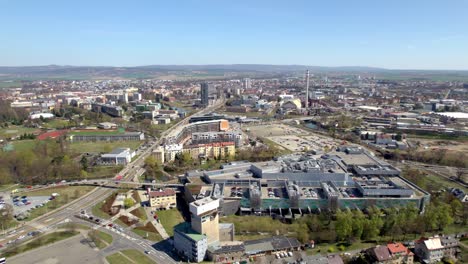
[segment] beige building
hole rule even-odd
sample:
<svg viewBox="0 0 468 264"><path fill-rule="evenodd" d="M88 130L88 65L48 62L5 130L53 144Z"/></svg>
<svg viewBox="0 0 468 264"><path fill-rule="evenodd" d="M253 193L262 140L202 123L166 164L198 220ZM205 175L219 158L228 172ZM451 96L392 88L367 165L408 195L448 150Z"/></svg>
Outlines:
<svg viewBox="0 0 468 264"><path fill-rule="evenodd" d="M153 155L159 164L164 164L165 160L165 155L164 148L160 146L159 146L154 150L153 151Z"/></svg>
<svg viewBox="0 0 468 264"><path fill-rule="evenodd" d="M150 205L152 208L159 209L167 209L174 208L177 206L176 199L176 192L172 189L163 189L165 190L148 191Z"/></svg>
<svg viewBox="0 0 468 264"><path fill-rule="evenodd" d="M219 241L219 213L218 215L219 200L207 197L190 203L189 207L191 215L191 225L193 230L198 233L206 236L207 238L208 245Z"/></svg>
<svg viewBox="0 0 468 264"><path fill-rule="evenodd" d="M193 159L197 159L201 157L210 158L217 158L221 157L223 158L233 156L235 155L235 142L216 142L218 143L199 144L195 145L191 145L184 147L183 152L188 152Z"/></svg>

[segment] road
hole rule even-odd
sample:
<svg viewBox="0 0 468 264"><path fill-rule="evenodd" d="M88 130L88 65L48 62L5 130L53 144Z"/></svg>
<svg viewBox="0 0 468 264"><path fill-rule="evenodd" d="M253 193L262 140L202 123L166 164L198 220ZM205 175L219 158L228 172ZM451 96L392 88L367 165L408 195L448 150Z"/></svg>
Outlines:
<svg viewBox="0 0 468 264"><path fill-rule="evenodd" d="M14 234L0 237L0 244L6 244L7 241L14 240L21 235L25 235L29 232L36 230L43 230L50 226L71 218L80 211L84 209L89 210L96 204L107 198L113 191L113 189L97 187L88 193L66 205L28 222L16 229ZM164 138L180 127L188 123L190 116L188 116L161 134L161 138L151 144L151 146L146 149L133 161L120 171L117 175L122 175L124 180L131 181L134 175L143 167L145 159L152 153L153 149L163 143ZM162 244L156 247L156 252L151 256L159 263L172 263L168 261L171 257L163 251L171 250ZM225 100L219 100L214 104L194 114L197 115L202 115L212 111L224 104ZM138 237L140 241L139 243L143 243L141 247L143 248L148 245L149 242Z"/></svg>

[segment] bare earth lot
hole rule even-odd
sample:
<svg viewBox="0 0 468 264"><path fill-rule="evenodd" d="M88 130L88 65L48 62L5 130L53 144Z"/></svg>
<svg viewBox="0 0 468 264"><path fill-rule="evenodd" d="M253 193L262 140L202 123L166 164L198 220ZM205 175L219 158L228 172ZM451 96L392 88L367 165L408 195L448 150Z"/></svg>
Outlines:
<svg viewBox="0 0 468 264"><path fill-rule="evenodd" d="M91 264L100 264L104 263L98 251L93 249L85 242L83 242L85 238L81 234L72 238L34 250L29 251L25 253L8 259L8 263L15 264L57 264L61 263L78 264L84 263Z"/></svg>

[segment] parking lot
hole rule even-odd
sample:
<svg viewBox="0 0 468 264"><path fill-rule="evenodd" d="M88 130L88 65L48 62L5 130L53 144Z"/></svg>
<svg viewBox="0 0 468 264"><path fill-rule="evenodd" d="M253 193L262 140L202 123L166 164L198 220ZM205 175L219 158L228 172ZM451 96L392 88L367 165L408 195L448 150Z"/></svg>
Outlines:
<svg viewBox="0 0 468 264"><path fill-rule="evenodd" d="M18 215L22 214L26 212L29 212L35 209L46 205L50 200L50 196L12 196L9 201L8 203L12 205L13 205L14 215Z"/></svg>

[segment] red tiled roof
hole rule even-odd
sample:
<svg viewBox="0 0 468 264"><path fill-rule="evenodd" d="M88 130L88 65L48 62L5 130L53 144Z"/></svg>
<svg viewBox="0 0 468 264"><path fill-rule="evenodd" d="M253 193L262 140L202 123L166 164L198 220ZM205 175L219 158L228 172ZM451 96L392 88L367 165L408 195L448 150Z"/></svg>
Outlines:
<svg viewBox="0 0 468 264"><path fill-rule="evenodd" d="M187 146L190 148L199 147L208 147L210 146L215 147L219 147L230 146L235 145L235 142L229 141L231 142L217 142L213 143L199 144L191 145Z"/></svg>
<svg viewBox="0 0 468 264"><path fill-rule="evenodd" d="M150 190L149 195L152 199L153 197L170 196L175 195L175 191L171 189L165 189L162 191L151 191Z"/></svg>
<svg viewBox="0 0 468 264"><path fill-rule="evenodd" d="M408 249L401 243L388 243L387 246L391 254L406 253Z"/></svg>

